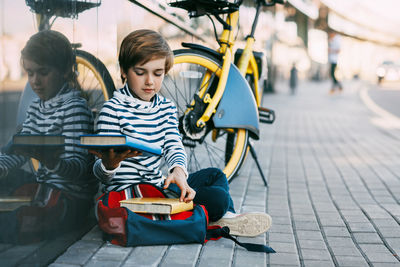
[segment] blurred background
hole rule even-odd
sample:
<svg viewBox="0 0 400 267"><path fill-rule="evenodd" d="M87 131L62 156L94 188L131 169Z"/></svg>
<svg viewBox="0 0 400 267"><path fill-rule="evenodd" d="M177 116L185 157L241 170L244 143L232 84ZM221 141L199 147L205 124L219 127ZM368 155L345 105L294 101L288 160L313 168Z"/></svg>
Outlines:
<svg viewBox="0 0 400 267"><path fill-rule="evenodd" d="M261 15L256 34L256 51L262 51L266 55L268 70L267 79L264 83L264 92L275 93L275 84L289 80L290 68L295 64L298 71L299 80L324 81L329 79L327 55L328 38L327 31L331 28L341 34L341 51L338 64L338 75L342 80L361 79L372 83L383 82L378 76L386 75L384 82L400 79L400 30L400 17L396 13L400 8L400 2L396 0L287 0L285 5L278 5L272 8L266 8ZM217 46L214 36L212 24L207 17L189 19L185 10L169 7L164 0L145 0L139 1L129 0L96 0L99 6L80 13L75 19L59 18L54 22L52 29L62 32L74 43L82 43L81 49L88 51L100 59L110 72L117 87L121 85L117 58L119 45L124 36L135 29L146 28L157 30L165 36L173 49L179 49L182 41L201 43L212 48ZM36 17L23 0L0 0L0 145L4 144L15 130L15 119L19 99L28 79L20 66L20 51L29 37L37 31ZM241 7L240 26L236 46L243 47L243 39L249 32L254 14L254 1L246 0Z"/></svg>

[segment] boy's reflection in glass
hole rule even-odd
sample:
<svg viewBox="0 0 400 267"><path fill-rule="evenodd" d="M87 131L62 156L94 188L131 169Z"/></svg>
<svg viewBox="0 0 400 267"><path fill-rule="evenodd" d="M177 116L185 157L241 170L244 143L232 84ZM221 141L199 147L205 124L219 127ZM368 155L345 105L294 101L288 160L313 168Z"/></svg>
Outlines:
<svg viewBox="0 0 400 267"><path fill-rule="evenodd" d="M64 232L79 225L86 219L88 212L92 205L93 196L97 191L97 183L91 174L92 158L86 150L76 146L81 134L91 133L93 129L93 120L86 101L80 97L79 85L73 68L75 60L71 45L67 38L59 32L48 30L39 32L30 38L21 52L21 63L28 76L29 83L33 90L39 98L33 101L28 109L26 118L19 133L24 134L56 134L65 136L65 148L61 150L44 151L18 150L18 154L5 147L0 155L0 184L2 193L14 196L33 196L32 205L21 207L12 211L0 211L0 242L21 242L38 241ZM40 164L36 174L29 173L21 169L21 166L32 158L39 160Z"/></svg>

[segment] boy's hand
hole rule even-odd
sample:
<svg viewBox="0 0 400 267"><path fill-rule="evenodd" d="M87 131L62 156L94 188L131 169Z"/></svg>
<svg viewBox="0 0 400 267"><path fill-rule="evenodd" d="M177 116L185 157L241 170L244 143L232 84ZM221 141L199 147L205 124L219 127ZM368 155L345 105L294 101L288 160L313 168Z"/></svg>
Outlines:
<svg viewBox="0 0 400 267"><path fill-rule="evenodd" d="M120 162L128 158L137 156L142 155L142 152L141 152L134 150L127 150L120 152L118 152L113 149L108 149L110 150L89 150L89 153L91 153L95 155L102 160L102 163L107 170L113 170L117 168L119 166Z"/></svg>
<svg viewBox="0 0 400 267"><path fill-rule="evenodd" d="M179 167L175 167L165 180L164 189L168 188L171 183L174 183L180 188L181 192L180 201L189 202L193 200L196 194L196 192L188 185L184 171Z"/></svg>

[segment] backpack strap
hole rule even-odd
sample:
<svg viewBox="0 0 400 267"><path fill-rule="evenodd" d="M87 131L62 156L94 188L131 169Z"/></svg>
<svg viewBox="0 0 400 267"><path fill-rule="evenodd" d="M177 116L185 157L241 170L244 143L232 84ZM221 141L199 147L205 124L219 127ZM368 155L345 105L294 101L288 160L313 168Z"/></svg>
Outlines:
<svg viewBox="0 0 400 267"><path fill-rule="evenodd" d="M260 244L246 243L240 242L230 234L230 231L228 227L225 226L221 228L211 228L207 229L206 240L216 240L222 237L227 238L233 241L238 245L244 248L249 251L256 252L272 253L276 253L276 251L270 247L265 245Z"/></svg>

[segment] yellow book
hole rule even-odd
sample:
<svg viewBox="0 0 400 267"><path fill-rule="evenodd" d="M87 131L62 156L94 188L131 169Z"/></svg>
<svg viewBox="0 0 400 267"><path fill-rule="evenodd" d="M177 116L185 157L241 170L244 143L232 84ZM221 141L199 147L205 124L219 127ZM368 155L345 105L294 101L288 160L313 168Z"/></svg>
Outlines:
<svg viewBox="0 0 400 267"><path fill-rule="evenodd" d="M125 207L132 211L136 213L143 213L164 214L175 214L184 211L193 210L193 201L188 203L184 202L180 202L178 198L133 198L129 199L120 201L120 206Z"/></svg>

